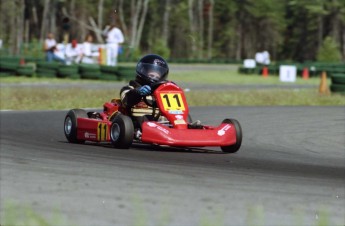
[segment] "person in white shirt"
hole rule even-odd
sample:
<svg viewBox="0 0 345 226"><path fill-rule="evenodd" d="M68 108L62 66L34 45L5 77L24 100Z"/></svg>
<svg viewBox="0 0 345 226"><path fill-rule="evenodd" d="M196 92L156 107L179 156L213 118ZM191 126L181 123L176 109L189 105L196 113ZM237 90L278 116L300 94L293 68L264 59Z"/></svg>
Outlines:
<svg viewBox="0 0 345 226"><path fill-rule="evenodd" d="M105 30L107 47L107 65L114 66L116 66L117 62L117 58L119 49L119 44L123 43L124 41L124 37L122 31L113 24L112 26L107 26Z"/></svg>
<svg viewBox="0 0 345 226"><path fill-rule="evenodd" d="M80 63L82 55L81 47L82 46L78 45L77 40L73 39L71 43L72 44L67 45L67 47L65 53L66 59L68 63L68 64L75 63Z"/></svg>
<svg viewBox="0 0 345 226"><path fill-rule="evenodd" d="M99 52L97 51L93 51L93 37L90 33L89 35L87 35L85 40L83 44L82 51L82 57L81 61L82 63L91 64L97 63L97 61L99 56Z"/></svg>
<svg viewBox="0 0 345 226"><path fill-rule="evenodd" d="M46 59L48 62L52 62L54 60L58 61L64 64L65 64L65 60L55 54L55 53L57 50L57 43L55 39L54 40L54 36L52 33L48 33L47 38L48 39L45 39L43 48L46 54Z"/></svg>

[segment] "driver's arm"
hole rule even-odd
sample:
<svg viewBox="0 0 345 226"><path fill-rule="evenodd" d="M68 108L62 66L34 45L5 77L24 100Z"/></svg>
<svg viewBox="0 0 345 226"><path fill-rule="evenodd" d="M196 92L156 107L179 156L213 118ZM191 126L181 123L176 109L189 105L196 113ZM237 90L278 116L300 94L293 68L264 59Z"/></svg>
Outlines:
<svg viewBox="0 0 345 226"><path fill-rule="evenodd" d="M138 90L131 86L126 86L122 88L120 92L120 95L122 103L125 107L131 107L140 102L142 98Z"/></svg>

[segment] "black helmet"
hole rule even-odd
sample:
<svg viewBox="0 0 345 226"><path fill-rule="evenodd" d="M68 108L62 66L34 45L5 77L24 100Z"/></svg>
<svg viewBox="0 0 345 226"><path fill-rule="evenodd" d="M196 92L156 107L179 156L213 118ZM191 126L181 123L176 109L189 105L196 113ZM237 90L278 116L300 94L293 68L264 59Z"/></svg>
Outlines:
<svg viewBox="0 0 345 226"><path fill-rule="evenodd" d="M149 85L159 81L162 81L167 79L169 71L169 68L167 63L161 56L154 54L149 54L140 59L136 67L136 81L140 83L142 85Z"/></svg>

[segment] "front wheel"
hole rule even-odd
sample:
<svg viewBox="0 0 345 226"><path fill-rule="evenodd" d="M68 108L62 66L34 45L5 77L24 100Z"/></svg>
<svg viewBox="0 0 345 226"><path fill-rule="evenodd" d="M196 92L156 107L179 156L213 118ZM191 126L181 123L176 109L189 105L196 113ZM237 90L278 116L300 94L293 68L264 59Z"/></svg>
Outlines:
<svg viewBox="0 0 345 226"><path fill-rule="evenodd" d="M77 118L88 118L88 116L85 110L81 109L72 109L66 114L64 122L64 133L67 139L70 143L83 143L86 141L84 140L78 140L77 137L77 131L78 127L77 122Z"/></svg>
<svg viewBox="0 0 345 226"><path fill-rule="evenodd" d="M237 120L233 119L224 119L222 123L227 123L232 125L235 126L236 134L236 143L232 145L226 146L222 146L221 148L223 152L231 153L235 153L236 152L240 149L242 141L242 129L239 122Z"/></svg>
<svg viewBox="0 0 345 226"><path fill-rule="evenodd" d="M133 142L134 130L133 122L132 121L130 117L121 114L117 114L112 121L112 124L110 130L110 137L112 145L116 148L127 149L130 147Z"/></svg>

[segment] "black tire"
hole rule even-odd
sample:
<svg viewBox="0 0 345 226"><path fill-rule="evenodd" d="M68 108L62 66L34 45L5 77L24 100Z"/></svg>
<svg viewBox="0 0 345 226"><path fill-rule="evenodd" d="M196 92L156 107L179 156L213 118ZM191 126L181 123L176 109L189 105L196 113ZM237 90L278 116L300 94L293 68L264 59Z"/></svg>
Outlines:
<svg viewBox="0 0 345 226"><path fill-rule="evenodd" d="M242 141L242 129L239 122L237 120L233 119L224 119L222 123L227 123L235 126L236 134L236 143L232 145L226 146L222 146L221 148L223 152L231 153L235 153L236 152L240 149Z"/></svg>
<svg viewBox="0 0 345 226"><path fill-rule="evenodd" d="M112 124L110 128L110 138L112 145L116 148L124 149L128 149L132 144L133 142L134 132L134 128L133 123L131 118L122 114L118 114L112 121Z"/></svg>
<svg viewBox="0 0 345 226"><path fill-rule="evenodd" d="M77 122L77 118L88 118L88 116L85 110L79 109L71 109L66 115L64 122L64 133L67 139L70 143L83 143L86 141L84 140L78 140L77 137L77 129L78 127Z"/></svg>

